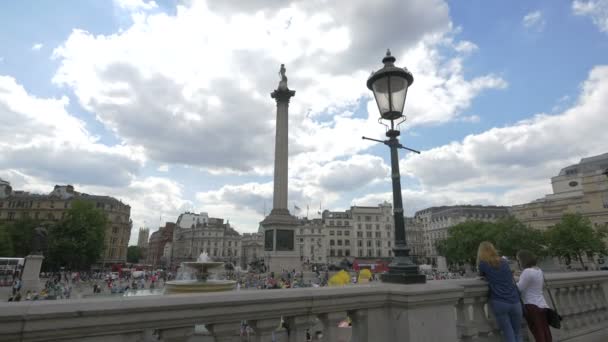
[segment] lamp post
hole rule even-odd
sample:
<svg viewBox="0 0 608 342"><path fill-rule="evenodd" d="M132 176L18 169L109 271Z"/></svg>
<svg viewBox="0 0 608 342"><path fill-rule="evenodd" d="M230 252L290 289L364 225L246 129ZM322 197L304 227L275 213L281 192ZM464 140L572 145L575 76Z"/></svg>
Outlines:
<svg viewBox="0 0 608 342"><path fill-rule="evenodd" d="M387 140L380 140L363 137L363 139L375 141L385 144L390 148L391 162L391 171L393 198L393 208L395 236L395 241L393 251L394 255L393 260L389 266L389 271L382 275L382 282L408 284L426 282L426 276L419 273L419 268L412 260L409 254L410 250L407 245L400 179L398 151L399 148L417 153L421 152L402 146L397 138L400 134L398 127L405 119L403 111L408 88L413 82L413 75L405 68L399 68L394 65L395 59L391 54L389 49L382 61L384 65L382 69L372 73L367 81L367 86L373 93L380 112L379 122L386 120L390 121L390 129L386 131ZM395 120L399 120L395 125Z"/></svg>

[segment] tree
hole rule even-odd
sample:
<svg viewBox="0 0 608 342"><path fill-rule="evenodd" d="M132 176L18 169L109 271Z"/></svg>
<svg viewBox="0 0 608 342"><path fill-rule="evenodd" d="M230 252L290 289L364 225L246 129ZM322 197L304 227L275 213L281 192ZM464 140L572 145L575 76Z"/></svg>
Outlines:
<svg viewBox="0 0 608 342"><path fill-rule="evenodd" d="M597 253L605 253L606 251L604 240L607 234L605 228L594 230L589 219L584 217L580 214L564 214L560 222L547 230L546 235L549 247L549 252L551 255L570 259L574 258L578 260L583 268L586 268L583 259L583 255L591 255Z"/></svg>
<svg viewBox="0 0 608 342"><path fill-rule="evenodd" d="M94 207L92 202L84 201L73 201L71 207L66 213L65 218L56 225L52 227L49 233L49 265L56 268L63 266L72 269L84 269L88 268L99 259L104 249L104 242L107 219L104 212Z"/></svg>
<svg viewBox="0 0 608 342"><path fill-rule="evenodd" d="M13 245L9 230L9 226L5 224L4 225L0 225L0 256L7 257L11 257L15 256L14 252Z"/></svg>
<svg viewBox="0 0 608 342"><path fill-rule="evenodd" d="M515 218L511 216L498 221L492 224L491 236L490 241L494 242L495 246L502 256L506 256L512 259L516 258L517 252L524 249L532 252L539 256L546 255L546 243L542 232L527 226Z"/></svg>
<svg viewBox="0 0 608 342"><path fill-rule="evenodd" d="M142 252L139 246L129 246L127 252L127 262L132 263L138 263L140 258L141 258Z"/></svg>
<svg viewBox="0 0 608 342"><path fill-rule="evenodd" d="M490 240L490 223L481 221L467 221L451 227L448 229L449 237L444 240L439 240L436 246L439 254L446 257L450 263L466 263L475 264L479 244L483 241Z"/></svg>
<svg viewBox="0 0 608 342"><path fill-rule="evenodd" d="M31 251L31 246L33 233L34 229L40 224L38 222L31 219L21 219L7 224L7 231L9 235L12 242L13 250L13 255L16 257L24 257L28 255Z"/></svg>
<svg viewBox="0 0 608 342"><path fill-rule="evenodd" d="M542 233L525 225L513 217L508 217L496 222L474 221L467 221L448 228L448 239L438 241L436 246L439 254L446 257L450 263L465 263L476 264L477 252L479 244L483 241L489 241L493 243L498 250L500 254L514 259L518 251L524 249L530 250L538 255L543 255L545 252L545 241Z"/></svg>

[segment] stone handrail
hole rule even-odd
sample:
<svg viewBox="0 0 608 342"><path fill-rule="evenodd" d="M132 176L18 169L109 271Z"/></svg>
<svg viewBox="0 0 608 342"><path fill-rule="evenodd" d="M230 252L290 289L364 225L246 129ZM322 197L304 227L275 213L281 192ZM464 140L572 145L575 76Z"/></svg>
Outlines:
<svg viewBox="0 0 608 342"><path fill-rule="evenodd" d="M0 341L146 341L240 341L239 332L241 322L246 320L254 331L250 341L270 341L273 334L281 341L305 341L306 331L323 331L322 341L472 341L500 341L496 328L487 306L487 286L482 280L462 280L432 281L424 285L392 285L376 283L335 288L318 288L252 291L245 290L226 293L115 298L107 299L95 298L70 300L0 303ZM547 279L564 319L563 329L554 333L562 341L608 341L608 316L606 299L608 295L608 272L581 272L547 275ZM338 328L338 323L349 316L353 328ZM204 324L208 335L200 335L195 328ZM289 329L277 329L282 318Z"/></svg>

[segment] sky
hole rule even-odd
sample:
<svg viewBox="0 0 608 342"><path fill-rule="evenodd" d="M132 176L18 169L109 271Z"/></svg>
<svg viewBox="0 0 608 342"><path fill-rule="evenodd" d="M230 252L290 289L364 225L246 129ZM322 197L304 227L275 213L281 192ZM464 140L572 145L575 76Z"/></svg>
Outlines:
<svg viewBox="0 0 608 342"><path fill-rule="evenodd" d="M204 212L227 219L240 232L254 232L272 205L272 182L276 105L269 95L278 85L280 63L286 64L289 87L297 92L289 106L289 206L293 214L317 218L319 209L343 210L353 205L376 205L391 198L389 148L360 137L384 138L385 127L378 123L378 109L365 83L371 72L382 67L381 60L389 47L399 66L408 68L415 77L405 104L406 121L400 126L402 144L422 151L420 155L399 151L405 214L435 205L476 204L514 205L531 201L551 192L550 179L562 168L582 158L608 152L608 0L516 0L507 2L439 0L256 0L242 1L112 0L85 0L77 1L16 1L0 3L0 133L0 176L16 189L48 194L55 184L73 184L77 191L113 196L130 205L134 224L130 243L136 243L138 227L148 226L154 232L164 221L175 221L182 211Z"/></svg>

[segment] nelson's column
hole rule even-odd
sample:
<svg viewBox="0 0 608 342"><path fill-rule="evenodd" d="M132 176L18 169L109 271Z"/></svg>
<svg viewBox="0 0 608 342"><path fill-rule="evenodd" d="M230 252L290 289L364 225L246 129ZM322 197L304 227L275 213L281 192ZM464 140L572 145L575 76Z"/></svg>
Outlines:
<svg viewBox="0 0 608 342"><path fill-rule="evenodd" d="M295 91L288 88L287 84L286 69L282 63L279 73L281 77L278 88L271 93L271 97L275 100L277 105L276 116L276 125L275 148L273 208L269 215L261 222L264 232L264 248L265 262L270 272L280 272L284 270L301 269L301 261L295 250L295 229L298 224L297 218L291 215L288 209L288 111L290 98L295 95Z"/></svg>

